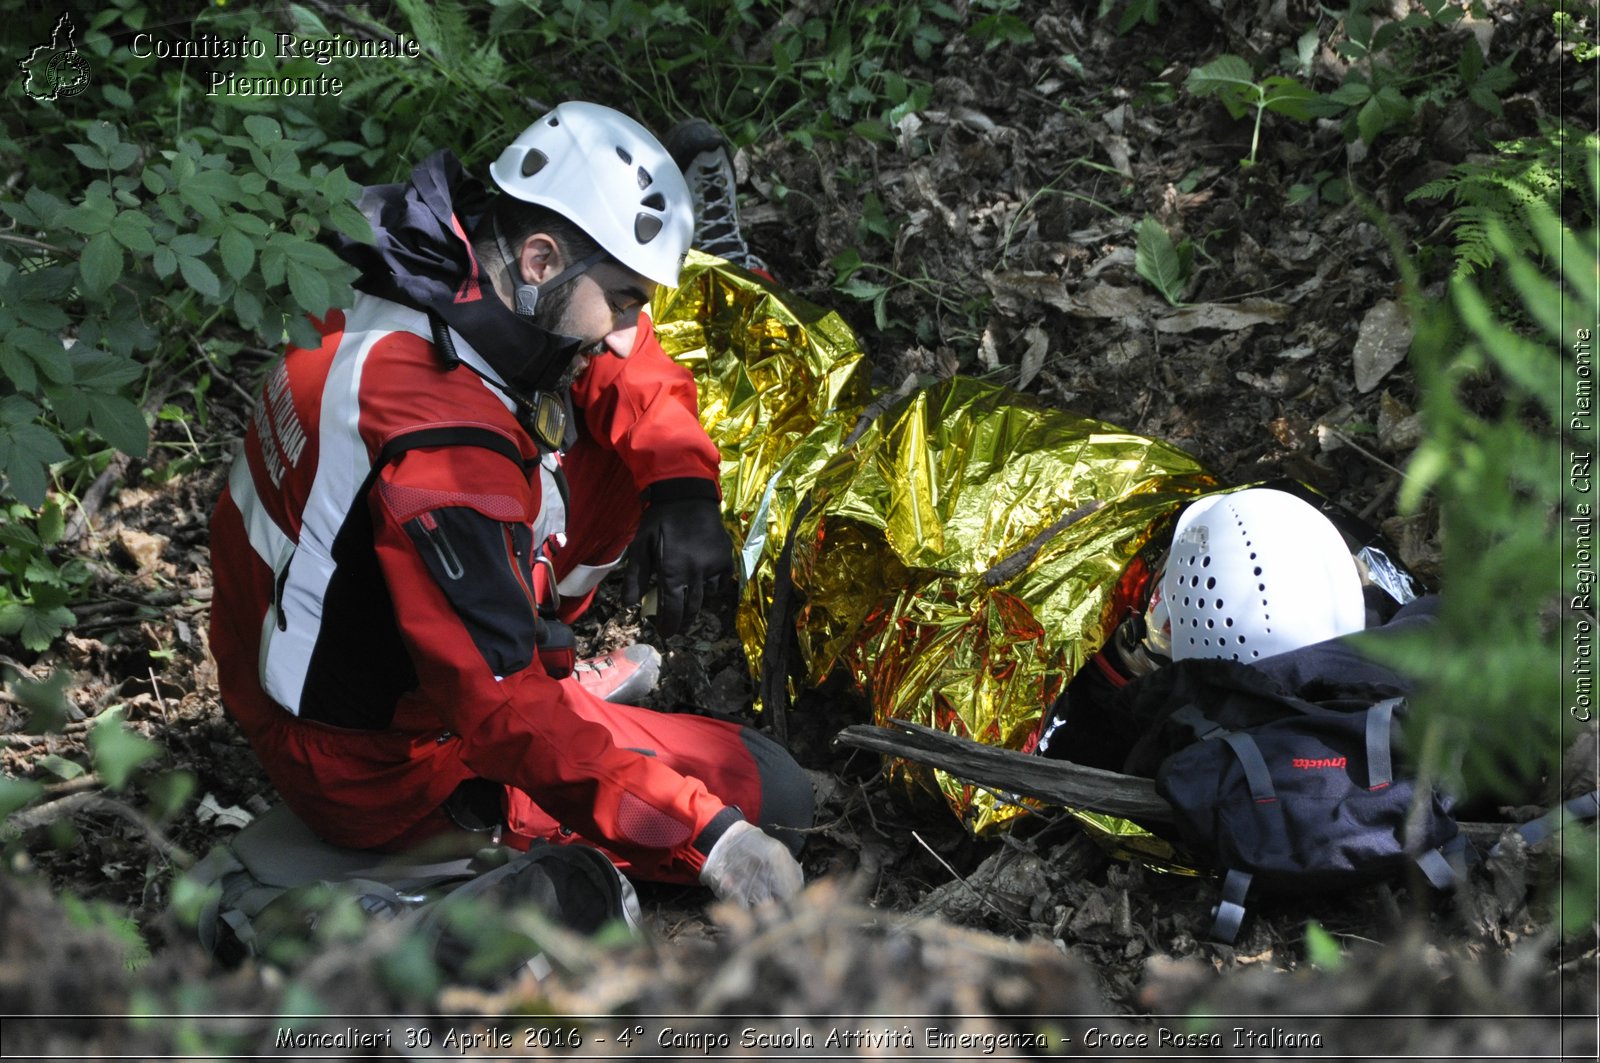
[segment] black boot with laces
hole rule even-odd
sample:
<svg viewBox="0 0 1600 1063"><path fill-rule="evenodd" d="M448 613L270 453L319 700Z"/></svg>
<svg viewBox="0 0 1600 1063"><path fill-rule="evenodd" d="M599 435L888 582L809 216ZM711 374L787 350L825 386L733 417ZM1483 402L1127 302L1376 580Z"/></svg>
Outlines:
<svg viewBox="0 0 1600 1063"><path fill-rule="evenodd" d="M691 119L674 126L665 139L665 146L682 171L689 187L694 208L694 227L692 246L698 250L724 259L748 270L769 273L766 263L751 252L740 228L735 175L731 151L727 141L715 126L701 119Z"/></svg>

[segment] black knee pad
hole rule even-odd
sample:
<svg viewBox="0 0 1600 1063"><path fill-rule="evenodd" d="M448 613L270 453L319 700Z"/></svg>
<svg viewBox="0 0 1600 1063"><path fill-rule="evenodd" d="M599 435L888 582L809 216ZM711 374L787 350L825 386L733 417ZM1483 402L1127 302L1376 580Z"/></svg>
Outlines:
<svg viewBox="0 0 1600 1063"><path fill-rule="evenodd" d="M760 778L762 806L759 827L783 841L797 856L804 844L806 836L796 831L810 828L814 823L814 791L809 777L789 752L770 737L747 726L741 728L741 737L757 766Z"/></svg>

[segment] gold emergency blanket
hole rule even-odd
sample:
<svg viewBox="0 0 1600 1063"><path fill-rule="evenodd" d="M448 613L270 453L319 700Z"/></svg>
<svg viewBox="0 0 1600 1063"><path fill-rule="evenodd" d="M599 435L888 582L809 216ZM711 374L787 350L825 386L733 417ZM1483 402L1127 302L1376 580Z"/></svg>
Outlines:
<svg viewBox="0 0 1600 1063"><path fill-rule="evenodd" d="M844 322L716 259L691 253L679 289L660 294L651 311L666 351L697 376L703 425L721 450L725 513L741 553L742 590L737 626L752 670L760 669L779 554L806 498L793 547L792 579L802 605L794 623L808 683L819 684L838 667L846 669L869 701L878 724L896 716L992 746L1031 748L1043 713L1109 634L1111 595L1124 566L1186 501L1216 484L1194 459L1169 445L1054 409L1007 389L963 376L941 381L884 407L871 405L867 362ZM1016 806L944 774L900 763L897 774L936 787L975 832L1013 818Z"/></svg>

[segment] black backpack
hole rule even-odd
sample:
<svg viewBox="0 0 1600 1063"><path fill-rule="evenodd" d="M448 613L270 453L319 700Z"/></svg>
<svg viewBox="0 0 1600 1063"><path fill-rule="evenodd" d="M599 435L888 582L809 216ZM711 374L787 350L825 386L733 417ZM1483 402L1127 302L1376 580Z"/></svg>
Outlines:
<svg viewBox="0 0 1600 1063"><path fill-rule="evenodd" d="M1225 874L1211 936L1226 943L1235 940L1251 888L1301 894L1333 891L1396 877L1415 867L1434 888L1447 889L1479 858L1454 819L1452 798L1433 789L1422 794L1399 739L1406 683L1399 675L1356 652L1348 639L1335 639L1254 664L1216 660L1185 660L1168 666L1125 687L1121 706L1144 730L1124 764L1127 773L1154 778L1158 793L1173 807L1177 837L1199 859ZM1531 845L1556 830L1565 815L1584 821L1600 815L1600 791L1579 797L1516 830Z"/></svg>
<svg viewBox="0 0 1600 1063"><path fill-rule="evenodd" d="M1395 876L1415 865L1437 889L1452 886L1456 872L1446 855L1458 848L1459 831L1448 800L1436 791L1419 795L1416 782L1397 769L1393 738L1403 699L1390 698L1354 712L1329 709L1295 699L1285 699L1282 717L1232 728L1219 721L1200 704L1188 704L1170 714L1168 727L1186 729L1193 739L1167 757L1156 771L1156 789L1173 806L1178 834L1189 847L1226 872L1212 936L1232 942L1243 918L1245 896L1253 885L1274 891L1327 892Z"/></svg>

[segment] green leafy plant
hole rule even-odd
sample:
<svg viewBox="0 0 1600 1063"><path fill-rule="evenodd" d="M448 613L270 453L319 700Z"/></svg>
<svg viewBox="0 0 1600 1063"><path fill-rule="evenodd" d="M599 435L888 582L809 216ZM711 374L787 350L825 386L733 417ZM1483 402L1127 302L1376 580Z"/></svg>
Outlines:
<svg viewBox="0 0 1600 1063"><path fill-rule="evenodd" d="M1125 36L1141 24L1156 26L1162 0L1128 0L1121 6L1116 25L1116 33L1120 36ZM1096 17L1104 19L1118 7L1114 0L1101 0Z"/></svg>
<svg viewBox="0 0 1600 1063"><path fill-rule="evenodd" d="M1275 75L1256 80L1248 62L1237 56L1225 55L1191 71L1186 82L1189 92L1199 96L1216 96L1234 119L1253 114L1254 120L1250 152L1243 165L1254 166L1257 161L1263 115L1270 110L1305 122L1312 117L1312 103L1318 95L1292 77Z"/></svg>
<svg viewBox="0 0 1600 1063"><path fill-rule="evenodd" d="M1332 973L1337 973L1345 967L1345 958L1338 940L1317 921L1312 920L1305 927L1305 950L1307 961L1313 966Z"/></svg>
<svg viewBox="0 0 1600 1063"><path fill-rule="evenodd" d="M6 577L0 581L0 636L15 637L29 650L42 650L77 620L69 605L92 581L92 572L82 560L71 556L58 561L51 553L63 534L64 520L61 504L51 499L35 515L23 504L13 504L0 511L0 544L5 548L0 557L0 572Z"/></svg>
<svg viewBox="0 0 1600 1063"><path fill-rule="evenodd" d="M1021 0L974 0L972 7L990 12L975 20L968 32L986 43L986 49L992 49L1008 44L1031 44L1035 38L1032 30L1025 21L1015 13L1021 6Z"/></svg>
<svg viewBox="0 0 1600 1063"><path fill-rule="evenodd" d="M17 636L28 649L40 650L75 621L70 606L90 587L91 573L81 562L55 557L64 524L61 504L47 498L53 485L70 497L69 459L117 450L136 458L148 454L150 431L141 405L152 386L164 392L209 363L199 336L227 326L262 348L315 338L306 316L349 304L353 271L318 241L333 230L361 239L370 229L351 201L359 188L338 160L317 160L315 149L329 143L304 112L287 111L282 120L199 93L197 77L135 73L125 83L96 85L99 104L83 117L30 99L20 105L21 119L0 136L0 156L25 178L0 195L0 209L11 225L0 233L0 503L11 503L0 516L0 636ZM137 71L141 64L97 35L84 44ZM126 3L95 23L112 29L119 15L135 26L143 9ZM233 15L237 36L271 41L269 29Z"/></svg>
<svg viewBox="0 0 1600 1063"><path fill-rule="evenodd" d="M1194 248L1192 241L1187 239L1175 245L1170 235L1156 219L1147 215L1140 223L1137 233L1135 266L1139 275L1143 277L1174 306L1180 305L1192 271Z"/></svg>
<svg viewBox="0 0 1600 1063"><path fill-rule="evenodd" d="M152 958L150 947L137 923L113 905L101 900L84 900L69 894L62 897L61 901L70 925L83 929L104 931L117 945L122 953L124 967L131 971L140 969L149 963Z"/></svg>
<svg viewBox="0 0 1600 1063"><path fill-rule="evenodd" d="M161 746L134 733L126 727L123 710L114 707L98 717L89 737L95 768L100 777L112 791L122 791L136 772L143 764L161 755Z"/></svg>
<svg viewBox="0 0 1600 1063"><path fill-rule="evenodd" d="M1345 178L1334 175L1332 171L1323 170L1315 173L1310 182L1292 184L1284 201L1289 205L1312 204L1325 203L1336 206L1349 202L1350 194L1349 183Z"/></svg>
<svg viewBox="0 0 1600 1063"><path fill-rule="evenodd" d="M835 272L834 291L872 307L874 327L882 331L904 331L921 343L933 342L938 336L947 339L969 333L975 343L979 321L987 304L984 298L951 291L940 285L924 272L918 276L905 275L883 266L867 262L853 248L836 255L831 264ZM895 316L891 301L899 294L931 302L937 312L938 318L920 318L914 323ZM871 280L862 273L883 276L885 280Z"/></svg>
<svg viewBox="0 0 1600 1063"><path fill-rule="evenodd" d="M1593 62L1600 54L1600 45L1595 38L1595 28L1600 25L1600 3L1595 0L1558 0L1551 15L1552 22L1562 42L1570 47L1572 58L1581 63Z"/></svg>
<svg viewBox="0 0 1600 1063"><path fill-rule="evenodd" d="M1336 30L1327 36L1349 65L1341 83L1330 92L1320 94L1302 80L1313 72L1313 58L1322 37L1313 26L1282 57L1282 66L1299 76L1281 73L1258 76L1248 61L1236 55L1224 55L1191 71L1185 86L1194 95L1217 97L1236 120L1254 114L1254 127L1247 167L1257 163L1263 117L1268 110L1303 122L1319 118L1340 118L1347 139L1371 143L1385 133L1407 125L1423 104L1442 104L1463 96L1491 115L1501 114L1500 98L1515 82L1513 55L1490 67L1475 36L1464 34L1454 68L1443 67L1437 60L1439 38L1463 17L1467 10L1446 0L1423 0L1420 8L1388 20L1374 15L1376 0L1357 0L1337 15Z"/></svg>
<svg viewBox="0 0 1600 1063"><path fill-rule="evenodd" d="M1444 69L1429 61L1439 32L1457 24L1468 10L1447 0L1427 0L1400 18L1375 18L1376 0L1355 0L1342 16L1343 38L1337 52L1352 64L1341 86L1321 99L1315 112L1320 116L1343 116L1346 136L1371 143L1385 132L1405 125L1423 102L1441 103L1464 95L1490 114L1501 114L1500 96L1515 82L1511 56L1491 67L1487 65L1476 36L1465 34L1455 70Z"/></svg>

